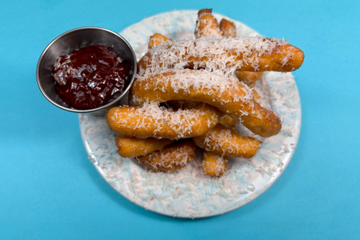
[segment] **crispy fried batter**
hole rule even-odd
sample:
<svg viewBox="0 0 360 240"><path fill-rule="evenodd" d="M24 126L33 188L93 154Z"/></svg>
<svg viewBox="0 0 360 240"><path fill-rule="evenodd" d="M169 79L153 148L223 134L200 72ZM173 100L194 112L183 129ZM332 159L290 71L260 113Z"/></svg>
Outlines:
<svg viewBox="0 0 360 240"><path fill-rule="evenodd" d="M170 68L180 63L184 63L184 67L191 68L203 68L209 66L220 68L226 67L228 69L235 68L239 71L249 71L256 72L269 71L288 72L296 70L302 65L304 58L304 54L300 49L289 44L279 44L272 39L261 38L257 39L259 43L263 42L266 48L270 48L270 45L273 45L271 52L259 55L259 52L252 48L242 48L250 52L247 54L241 50L239 52L233 48L229 49L222 49L221 53L210 51L206 52L196 50L198 42L202 38L195 40L190 40L176 41L163 45L157 47L148 52L138 63L138 69L140 73L144 72L148 67L163 68ZM221 46L225 47L228 41L232 41L232 39L222 39L200 43L202 44L206 43L208 48L214 48L217 46ZM232 42L232 44L240 44L247 42L246 37ZM229 59L224 66L218 59ZM172 58L165 57L164 54L171 54ZM256 64L252 61L257 57ZM178 55L181 50L182 54Z"/></svg>
<svg viewBox="0 0 360 240"><path fill-rule="evenodd" d="M134 137L124 137L116 136L115 141L118 152L120 156L128 158L132 158L134 157L146 155L155 151L162 150L165 146L169 145L174 142L174 140L164 139L148 138L142 139Z"/></svg>
<svg viewBox="0 0 360 240"><path fill-rule="evenodd" d="M173 111L166 109L160 108L154 105L149 105L145 107L132 107L126 106L114 107L107 111L106 116L109 127L119 135L122 136L129 136L143 138L153 137L158 139L165 138L175 140L173 139L187 138L202 135L217 124L222 114L219 110L212 106L205 104L200 104L191 110L183 110Z"/></svg>
<svg viewBox="0 0 360 240"><path fill-rule="evenodd" d="M216 38L220 38L222 37L222 33L220 30L219 25L216 19L212 14L212 9L203 9L198 12L198 18L196 22L195 31L194 33L196 38L199 38L205 36L215 36Z"/></svg>
<svg viewBox="0 0 360 240"><path fill-rule="evenodd" d="M260 79L264 73L260 72L256 72L258 73L246 71L236 71L236 75L241 82L243 82L252 88L255 87L256 81ZM229 38L235 38L237 37L236 28L234 23L225 19L222 19L220 23L220 28L222 32L224 37Z"/></svg>
<svg viewBox="0 0 360 240"><path fill-rule="evenodd" d="M219 26L221 31L222 31L224 37L229 38L236 38L236 28L233 22L229 21L225 19L222 19Z"/></svg>
<svg viewBox="0 0 360 240"><path fill-rule="evenodd" d="M258 72L240 71L236 71L236 75L239 80L247 85L252 88L255 87L256 83L257 80L261 79L262 75L263 77L263 72Z"/></svg>
<svg viewBox="0 0 360 240"><path fill-rule="evenodd" d="M169 172L181 169L188 165L189 162L195 157L196 153L196 146L191 139L186 139L188 140L183 140L168 146L159 151L154 152L149 154L145 156L136 157L136 160L140 163L154 171L169 171Z"/></svg>
<svg viewBox="0 0 360 240"><path fill-rule="evenodd" d="M238 157L249 158L253 157L256 153L261 143L260 141L254 138L250 137L245 137L240 135L233 130L228 129L223 126L219 124L205 134L199 137L194 137L193 140L197 146L204 149L218 154L223 155L230 157Z"/></svg>
<svg viewBox="0 0 360 240"><path fill-rule="evenodd" d="M224 173L227 167L228 162L228 158L225 156L220 155L209 151L203 150L203 159L202 164L205 174L215 177L221 177Z"/></svg>
<svg viewBox="0 0 360 240"><path fill-rule="evenodd" d="M220 124L228 128L235 129L236 125L236 120L230 116L225 114L226 115L223 115L220 119L219 124Z"/></svg>
<svg viewBox="0 0 360 240"><path fill-rule="evenodd" d="M262 98L260 96L255 89L252 89L253 95L256 100L260 100Z"/></svg>
<svg viewBox="0 0 360 240"><path fill-rule="evenodd" d="M161 45L161 43L168 41L174 41L173 39L165 37L165 36L159 33L156 33L150 37L148 45L148 49L151 49L159 45Z"/></svg>
<svg viewBox="0 0 360 240"><path fill-rule="evenodd" d="M183 100L178 100L180 101L168 101L167 104L175 110L182 109L189 109L193 108L199 104L199 102L195 102ZM219 123L229 128L235 128L236 126L236 120L231 117L228 115L225 114L220 118ZM255 94L255 89L254 92Z"/></svg>

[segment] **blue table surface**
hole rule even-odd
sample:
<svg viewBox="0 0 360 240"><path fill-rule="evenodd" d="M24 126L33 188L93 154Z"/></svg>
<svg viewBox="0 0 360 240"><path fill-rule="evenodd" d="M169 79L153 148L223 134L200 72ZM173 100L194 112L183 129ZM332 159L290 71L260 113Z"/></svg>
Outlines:
<svg viewBox="0 0 360 240"><path fill-rule="evenodd" d="M1 170L0 179L0 239L329 239L360 239L360 156L356 149L360 147L359 135L360 107L360 84L358 72L360 65L359 31L360 21L360 1L293 1L285 0L263 1L188 1L114 1L110 0L94 1L71 1L35 0L31 1L3 1L0 8L0 96L1 104L0 147ZM45 46L58 35L73 28L88 26L100 26L119 32L128 26L152 15L175 10L210 8L216 13L223 14L242 22L268 37L284 38L303 50L306 56L303 66L294 73L301 98L302 110L302 129L297 149L287 169L273 186L256 200L234 211L219 216L203 219L188 220L166 217L143 209L127 200L116 192L102 179L89 160L81 139L77 114L66 112L55 107L44 98L37 87L35 72L38 59Z"/></svg>

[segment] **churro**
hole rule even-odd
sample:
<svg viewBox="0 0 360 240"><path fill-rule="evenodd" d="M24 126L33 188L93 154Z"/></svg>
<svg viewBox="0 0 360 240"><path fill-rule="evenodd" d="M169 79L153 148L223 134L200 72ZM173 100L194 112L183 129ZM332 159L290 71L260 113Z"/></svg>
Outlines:
<svg viewBox="0 0 360 240"><path fill-rule="evenodd" d="M168 41L172 41L170 42L174 41L173 39L165 37L165 36L159 33L156 33L150 37L148 45L148 49L151 49L157 46L163 44L161 43Z"/></svg>
<svg viewBox="0 0 360 240"><path fill-rule="evenodd" d="M255 72L268 71L272 71L287 72L296 70L302 65L304 58L304 53L299 49L287 43L287 41L273 38L255 37L244 37L235 39L230 38L214 39L200 38L193 40L182 40L171 42L166 42L152 49L139 61L138 66L139 74L149 73L158 73L159 71L171 68L178 69L188 68L197 69L203 68L210 69L220 69L228 72L239 71L251 71Z"/></svg>
<svg viewBox="0 0 360 240"><path fill-rule="evenodd" d="M140 163L145 166L154 171L169 171L169 172L181 169L188 165L189 162L195 157L196 153L196 146L192 140L186 139L188 140L183 140L168 146L159 151L154 152L144 156L134 158Z"/></svg>
<svg viewBox="0 0 360 240"><path fill-rule="evenodd" d="M215 17L212 16L212 9L203 9L198 12L198 17L196 22L195 31L194 33L196 38L199 38L205 36L213 36L217 38L221 38L222 37L222 33L220 30L219 25Z"/></svg>
<svg viewBox="0 0 360 240"><path fill-rule="evenodd" d="M190 138L196 136L202 135L217 124L222 114L219 110L212 106L205 104L200 104L192 109L174 111L160 107L155 104L147 104L146 106L140 107L132 107L126 106L114 107L107 111L106 116L109 127L119 135L122 136L128 136L140 138L145 138L152 137L160 139L164 138L173 140L183 138Z"/></svg>
<svg viewBox="0 0 360 240"><path fill-rule="evenodd" d="M222 33L222 37L223 36L227 38L236 38L236 27L234 23L226 19L222 19L220 22L219 27Z"/></svg>
<svg viewBox="0 0 360 240"><path fill-rule="evenodd" d="M169 145L175 141L173 140L165 139L147 138L143 139L134 137L125 137L117 136L116 135L115 142L119 155L123 157L130 158L146 155L155 151L162 150L165 146Z"/></svg>
<svg viewBox="0 0 360 240"><path fill-rule="evenodd" d="M219 124L205 134L199 137L194 137L193 140L197 146L208 151L210 151L220 155L224 155L230 157L238 157L249 158L253 157L256 153L261 143L262 142L252 137L246 137L239 135L236 131L228 129L223 126Z"/></svg>
<svg viewBox="0 0 360 240"><path fill-rule="evenodd" d="M203 158L202 163L203 169L205 174L215 177L221 177L224 173L227 167L228 161L228 157L204 150L203 151Z"/></svg>

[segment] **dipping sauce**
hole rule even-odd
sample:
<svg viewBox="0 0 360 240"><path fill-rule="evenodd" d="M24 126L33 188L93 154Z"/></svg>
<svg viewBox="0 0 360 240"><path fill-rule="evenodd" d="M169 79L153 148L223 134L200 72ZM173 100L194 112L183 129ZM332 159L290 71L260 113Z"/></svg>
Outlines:
<svg viewBox="0 0 360 240"><path fill-rule="evenodd" d="M54 66L53 75L56 81L56 91L63 101L70 106L77 109L90 109L99 107L108 103L120 96L124 88L130 80L131 65L123 60L120 56L116 54L112 48L104 46L89 46L73 52L67 56L59 56Z"/></svg>

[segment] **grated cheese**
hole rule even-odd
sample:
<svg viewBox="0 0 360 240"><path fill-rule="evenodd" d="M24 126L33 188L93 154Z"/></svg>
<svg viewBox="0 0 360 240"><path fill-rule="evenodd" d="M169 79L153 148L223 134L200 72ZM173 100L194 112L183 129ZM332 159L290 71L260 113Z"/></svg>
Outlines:
<svg viewBox="0 0 360 240"><path fill-rule="evenodd" d="M139 137L151 137L162 138L162 136L166 136L167 138L178 139L194 135L198 132L205 131L205 132L216 124L220 117L218 114L218 110L208 105L201 104L195 108L175 111L163 107L159 107L157 103L148 103L139 108L133 108L125 112L124 109L129 107L122 107L114 108L115 110L112 116L107 116L119 126L117 130L119 134L126 135L127 130L133 132L137 131L145 135L143 136L136 136ZM150 132L151 136L147 136Z"/></svg>
<svg viewBox="0 0 360 240"><path fill-rule="evenodd" d="M251 102L253 99L252 90L247 85L240 83L233 73L230 76L219 70L215 70L211 71L207 70L197 70L181 69L183 70L166 69L165 71L161 72L156 76L150 75L144 75L138 76L136 84L141 84L141 81L148 81L150 77L152 81L140 86L145 90L150 90L154 91L158 90L164 93L170 89L165 88L170 85L173 92L179 93L180 91L186 95L194 94L195 91L210 96L214 96L213 101L217 101L221 104L232 102ZM143 96L140 96L135 93L132 97L131 101L140 106L144 101ZM233 92L242 93L242 95L237 95L233 94L230 99L222 98L217 97L227 92Z"/></svg>
<svg viewBox="0 0 360 240"><path fill-rule="evenodd" d="M259 70L259 57L266 55L271 55L275 49L288 43L283 39L267 38L259 36L234 38L224 38L218 39L214 36L203 37L193 40L181 40L172 42L168 41L149 50L149 55L146 55L143 60L147 63L145 67L140 65L139 70L139 74L154 73L170 68L177 70L184 69L191 61L193 64L193 69L200 69L204 68L210 70L219 69L229 74L245 65L251 65L255 70ZM202 61L193 61L198 59Z"/></svg>

